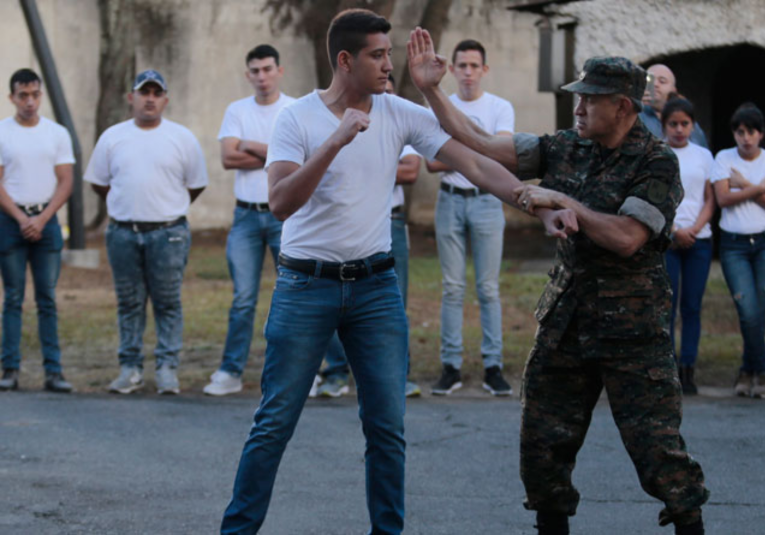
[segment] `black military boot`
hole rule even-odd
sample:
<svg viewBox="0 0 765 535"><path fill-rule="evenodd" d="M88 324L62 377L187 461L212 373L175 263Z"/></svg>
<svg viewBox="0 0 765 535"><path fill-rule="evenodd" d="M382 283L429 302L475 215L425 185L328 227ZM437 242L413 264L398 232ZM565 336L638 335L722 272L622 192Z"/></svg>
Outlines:
<svg viewBox="0 0 765 535"><path fill-rule="evenodd" d="M538 535L569 535L569 529L568 516L564 513L541 512L537 512L536 527L538 531Z"/></svg>
<svg viewBox="0 0 765 535"><path fill-rule="evenodd" d="M698 521L688 525L678 526L675 527L675 535L705 535L703 520L699 519Z"/></svg>
<svg viewBox="0 0 765 535"><path fill-rule="evenodd" d="M688 395L696 395L698 391L694 378L694 367L690 366L682 365L680 368L680 377L682 388L683 394Z"/></svg>

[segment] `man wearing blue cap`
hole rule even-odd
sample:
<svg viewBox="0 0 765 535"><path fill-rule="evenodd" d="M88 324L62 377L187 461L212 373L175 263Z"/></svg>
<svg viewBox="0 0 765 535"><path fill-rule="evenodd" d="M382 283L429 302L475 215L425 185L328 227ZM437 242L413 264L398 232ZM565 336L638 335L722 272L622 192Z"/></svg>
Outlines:
<svg viewBox="0 0 765 535"><path fill-rule="evenodd" d="M188 208L209 182L201 146L190 130L161 116L168 103L167 86L161 73L148 69L137 76L128 100L132 107L133 119L112 126L101 135L92 154L85 176L96 192L106 200L110 221L106 234L107 251L113 274L118 306L120 376L109 385L110 392L127 394L143 388L143 366L142 339L146 321L146 301L151 298L155 319L157 342L155 350L157 391L161 394L178 394L180 390L177 374L183 329L181 298L181 286L190 246L191 237L186 215Z"/></svg>
<svg viewBox="0 0 765 535"><path fill-rule="evenodd" d="M568 517L575 514L580 497L571 479L578 451L583 444L595 405L604 388L623 442L638 473L642 489L666 504L659 516L660 525L674 523L676 535L704 535L701 507L709 497L700 465L688 454L680 431L682 396L669 334L670 286L663 259L676 210L683 194L676 157L668 147L653 136L638 118L647 73L626 58L608 57L591 58L585 64L579 79L561 89L578 94L575 128L543 136L516 134L511 137L490 136L453 108L438 86L445 69L445 60L435 55L428 32L416 29L408 46L410 72L447 132L466 145L502 163L522 178L542 178L540 185L518 187L508 181L480 177L472 182L533 214L540 209L568 209L576 215L579 232L558 241L555 266L535 313L539 324L535 344L527 360L522 389L521 475L526 491L525 508L536 511L539 535L569 535Z"/></svg>

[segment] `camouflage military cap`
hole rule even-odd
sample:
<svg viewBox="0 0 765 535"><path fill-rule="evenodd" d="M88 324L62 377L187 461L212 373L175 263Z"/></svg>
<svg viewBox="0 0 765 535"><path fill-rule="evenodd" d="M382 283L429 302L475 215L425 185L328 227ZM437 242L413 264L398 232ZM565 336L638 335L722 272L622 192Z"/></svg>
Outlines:
<svg viewBox="0 0 765 535"><path fill-rule="evenodd" d="M588 94L623 94L627 96L636 104L642 108L641 102L645 88L647 75L645 70L628 59L621 57L593 57L586 61L578 80L561 87L563 90L575 93Z"/></svg>

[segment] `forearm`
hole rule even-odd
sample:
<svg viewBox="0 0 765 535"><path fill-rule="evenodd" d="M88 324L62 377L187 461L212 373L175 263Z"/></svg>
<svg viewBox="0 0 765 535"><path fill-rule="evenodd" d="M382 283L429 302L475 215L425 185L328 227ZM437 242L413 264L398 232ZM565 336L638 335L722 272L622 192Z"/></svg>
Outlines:
<svg viewBox="0 0 765 535"><path fill-rule="evenodd" d="M568 196L560 194L558 208L572 210L576 216L580 230L599 246L623 257L630 257L641 247L642 247L650 236L650 232L643 224L628 216L606 214L592 210Z"/></svg>
<svg viewBox="0 0 765 535"><path fill-rule="evenodd" d="M106 186L95 184L91 184L91 187L94 192L105 201L110 190L110 186Z"/></svg>
<svg viewBox="0 0 765 535"><path fill-rule="evenodd" d="M449 172L454 171L443 163L439 161L435 160L427 162L426 166L429 172L433 173L440 172Z"/></svg>
<svg viewBox="0 0 765 535"><path fill-rule="evenodd" d="M288 175L281 177L276 176L273 164L269 169L269 207L274 216L280 220L285 220L303 206L310 199L330 165L344 145L335 141L333 138L329 138L304 164Z"/></svg>
<svg viewBox="0 0 765 535"><path fill-rule="evenodd" d="M692 229L695 235L696 234L701 231L701 230L706 224L710 222L714 214L715 208L714 196L708 200L706 200L694 224Z"/></svg>
<svg viewBox="0 0 765 535"><path fill-rule="evenodd" d="M257 142L248 140L241 140L238 146L238 150L264 160L267 158L267 153L268 145L264 143Z"/></svg>
<svg viewBox="0 0 765 535"><path fill-rule="evenodd" d="M464 114L456 108L439 87L432 87L423 93L444 130L454 138L473 150L500 163L513 173L517 172L517 157L514 144L511 135L495 136L489 134L480 128Z"/></svg>
<svg viewBox="0 0 765 535"><path fill-rule="evenodd" d="M39 217L46 223L51 219L66 202L71 195L73 187L73 178L71 169L64 176L60 177L53 195L46 208L40 213Z"/></svg>
<svg viewBox="0 0 765 535"><path fill-rule="evenodd" d="M0 209L21 224L23 222L27 219L26 214L21 209L20 210L1 183L0 186Z"/></svg>
<svg viewBox="0 0 765 535"><path fill-rule="evenodd" d="M265 166L265 159L251 154L247 152L239 151L231 151L223 156L221 159L223 168L227 170L236 169L242 169L246 170L261 169Z"/></svg>
<svg viewBox="0 0 765 535"><path fill-rule="evenodd" d="M765 194L765 187L758 185L752 185L736 191L727 190L729 191L723 191L717 190L717 202L721 208L729 207L750 200L756 200Z"/></svg>

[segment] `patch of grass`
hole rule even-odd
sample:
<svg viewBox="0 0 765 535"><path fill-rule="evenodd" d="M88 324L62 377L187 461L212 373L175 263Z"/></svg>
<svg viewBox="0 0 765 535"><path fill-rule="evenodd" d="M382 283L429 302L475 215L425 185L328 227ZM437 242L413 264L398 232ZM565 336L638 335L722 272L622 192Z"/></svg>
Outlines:
<svg viewBox="0 0 765 535"><path fill-rule="evenodd" d="M93 271L65 267L58 290L59 326L65 373L80 391L101 391L118 372L116 301L106 255L102 254L103 264L99 270ZM225 233L195 239L188 265L183 290L184 320L184 347L181 359L180 376L184 390L199 392L219 364L225 342L232 291L225 255ZM411 257L408 315L410 320L411 376L425 386L438 377L441 367L439 355L440 331L441 271L435 251L425 250ZM526 358L532 346L537 325L532 313L547 280L547 264L541 262L537 271L525 272L517 261L504 260L500 282L503 318L504 366L514 387L518 385ZM731 384L740 363L741 341L735 308L718 269L709 280L703 306L702 331L697 374L700 384L723 386ZM464 356L463 375L467 383L476 386L482 380L481 327L473 266L468 263L463 328ZM275 274L271 258L267 257L264 265L250 356L244 379L249 392L256 396L265 350L263 329L274 284ZM23 318L24 326L22 341L23 366L22 385L37 389L42 383L42 370L32 286L29 282ZM152 353L156 340L150 306L144 342L148 380L154 367Z"/></svg>

